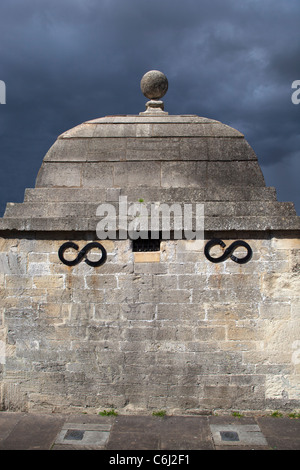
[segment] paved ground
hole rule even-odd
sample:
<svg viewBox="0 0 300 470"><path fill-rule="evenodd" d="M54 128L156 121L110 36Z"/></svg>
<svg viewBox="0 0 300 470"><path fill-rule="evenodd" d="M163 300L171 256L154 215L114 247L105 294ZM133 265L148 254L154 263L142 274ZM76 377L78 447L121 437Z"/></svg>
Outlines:
<svg viewBox="0 0 300 470"><path fill-rule="evenodd" d="M78 450L143 451L169 451L176 450L181 451L206 450L300 450L300 419L265 417L244 417L240 418L229 416L172 416L168 417L138 416L128 416L104 417L97 415L71 415L0 412L0 450Z"/></svg>

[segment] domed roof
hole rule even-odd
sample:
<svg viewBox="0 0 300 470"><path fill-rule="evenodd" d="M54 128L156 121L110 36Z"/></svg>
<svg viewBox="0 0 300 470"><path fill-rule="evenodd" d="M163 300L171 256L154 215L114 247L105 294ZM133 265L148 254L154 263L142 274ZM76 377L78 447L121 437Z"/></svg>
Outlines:
<svg viewBox="0 0 300 470"><path fill-rule="evenodd" d="M123 189L142 186L169 188L167 187L201 188L219 185L227 185L241 186L245 185L264 186L264 180L254 152L240 132L217 121L197 116L140 115L138 116L110 116L88 121L62 134L46 154L36 182L36 187L67 187L100 188L114 187Z"/></svg>
<svg viewBox="0 0 300 470"><path fill-rule="evenodd" d="M216 120L194 115L170 115L163 110L163 104L160 100L168 85L157 73L153 82L160 92L144 86L145 94L152 99L146 104L146 110L138 115L108 116L87 121L61 134L46 154L37 177L35 189L26 190L24 204L8 204L4 217L0 222L0 229L56 231L95 231L97 205L103 202L112 202L117 204L119 195L126 195L129 201L137 202L141 198L147 202L196 202L205 204L205 229L213 231L234 230L283 230L300 228L299 219L292 203L278 203L274 188L267 188L256 156L253 150L240 132Z"/></svg>

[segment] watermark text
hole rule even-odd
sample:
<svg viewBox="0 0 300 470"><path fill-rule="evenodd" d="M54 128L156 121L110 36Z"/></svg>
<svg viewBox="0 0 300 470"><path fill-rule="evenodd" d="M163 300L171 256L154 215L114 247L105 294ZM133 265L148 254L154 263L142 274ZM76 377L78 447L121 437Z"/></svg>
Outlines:
<svg viewBox="0 0 300 470"><path fill-rule="evenodd" d="M0 80L0 104L6 104L6 85L4 81Z"/></svg>
<svg viewBox="0 0 300 470"><path fill-rule="evenodd" d="M0 340L0 364L5 364L6 362L6 346L4 342L5 341Z"/></svg>
<svg viewBox="0 0 300 470"><path fill-rule="evenodd" d="M292 103L296 105L300 103L300 80L294 80L292 84L292 89L296 89L292 94L291 98L292 102Z"/></svg>
<svg viewBox="0 0 300 470"><path fill-rule="evenodd" d="M199 239L203 240L204 226L204 204L200 203L187 203L183 204L177 203L169 204L154 202L156 203L132 203L128 204L127 196L120 196L118 205L107 203L100 204L97 209L96 214L100 219L96 228L97 237L102 240L105 239L125 239L129 238L133 240L142 239L169 239L171 232L174 239L186 239L190 240Z"/></svg>

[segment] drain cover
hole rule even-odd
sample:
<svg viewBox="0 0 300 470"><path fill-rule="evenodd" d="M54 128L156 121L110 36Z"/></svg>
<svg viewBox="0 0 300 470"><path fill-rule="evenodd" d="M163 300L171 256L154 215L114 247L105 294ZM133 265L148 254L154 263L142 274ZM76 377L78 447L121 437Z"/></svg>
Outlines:
<svg viewBox="0 0 300 470"><path fill-rule="evenodd" d="M55 441L55 445L62 445L68 447L68 446L76 448L92 448L104 448L109 437L112 424L108 423L93 422L79 423L66 422L57 436Z"/></svg>
<svg viewBox="0 0 300 470"><path fill-rule="evenodd" d="M212 434L213 439L216 446L226 446L224 447L233 446L231 447L238 446L236 447L245 446L267 446L267 442L260 430L259 426L256 424L237 423L239 424L226 423L222 422L223 423L218 423L210 424L210 427Z"/></svg>
<svg viewBox="0 0 300 470"><path fill-rule="evenodd" d="M73 429L69 429L65 435L64 438L66 440L82 440L84 435L84 430Z"/></svg>
<svg viewBox="0 0 300 470"><path fill-rule="evenodd" d="M231 431L220 431L220 433L222 441L239 441L239 437L237 432Z"/></svg>

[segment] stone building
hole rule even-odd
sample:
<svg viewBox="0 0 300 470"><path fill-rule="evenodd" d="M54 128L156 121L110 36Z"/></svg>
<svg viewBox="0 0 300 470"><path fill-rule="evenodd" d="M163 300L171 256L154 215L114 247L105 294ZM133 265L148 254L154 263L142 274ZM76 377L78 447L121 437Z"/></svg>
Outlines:
<svg viewBox="0 0 300 470"><path fill-rule="evenodd" d="M142 90L149 99L146 110L138 115L108 116L86 122L60 135L44 158L34 189L26 189L24 203L9 203L0 224L0 271L1 293L0 350L1 410L91 412L112 408L122 413L150 412L163 409L170 413L195 413L234 410L238 411L297 410L300 404L300 328L299 313L300 218L296 216L294 204L277 202L275 189L266 186L256 155L240 132L215 120L193 115L170 115L164 111L161 99L167 88L167 80L155 71L142 79ZM169 237L160 232L158 240L135 240L120 235L120 219L114 237L100 240L97 235L100 204L120 210L119 204L126 197L127 204L138 203L146 208L163 203L169 205L200 204L204 206L204 238L174 237L175 221L173 217ZM246 242L246 249L241 246L219 259L236 240ZM100 243L104 250L91 246L91 242Z"/></svg>

